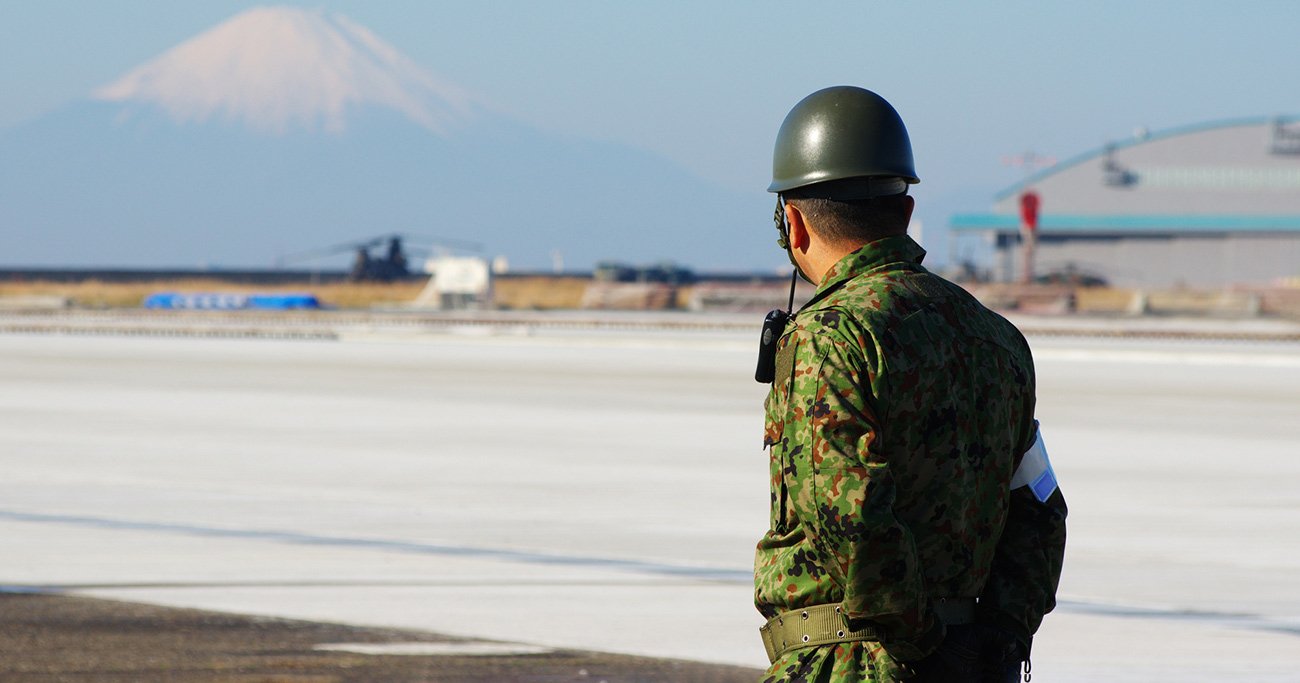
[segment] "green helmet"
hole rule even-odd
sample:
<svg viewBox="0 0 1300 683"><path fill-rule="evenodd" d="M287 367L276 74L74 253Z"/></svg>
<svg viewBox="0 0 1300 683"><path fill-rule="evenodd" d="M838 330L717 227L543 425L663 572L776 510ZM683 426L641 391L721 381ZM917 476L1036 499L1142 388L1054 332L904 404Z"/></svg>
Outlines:
<svg viewBox="0 0 1300 683"><path fill-rule="evenodd" d="M918 183L908 133L898 113L884 98L868 90L851 86L836 86L814 92L795 105L782 123L776 141L773 160L773 179L767 191L778 193L817 184L849 179L875 178L877 187L872 189L872 182L843 184L836 183L833 195L851 198L896 194L905 190L907 184Z"/></svg>

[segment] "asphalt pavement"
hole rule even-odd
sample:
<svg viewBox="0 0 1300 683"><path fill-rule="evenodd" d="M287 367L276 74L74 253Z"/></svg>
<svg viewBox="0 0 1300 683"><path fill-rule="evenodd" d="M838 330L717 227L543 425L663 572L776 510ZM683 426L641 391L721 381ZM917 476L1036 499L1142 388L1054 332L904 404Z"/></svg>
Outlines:
<svg viewBox="0 0 1300 683"><path fill-rule="evenodd" d="M371 628L264 617L251 617L188 609L164 608L117 601L34 593L0 593L0 680L9 683L176 683L621 683L753 683L761 671L729 666L548 648L529 648L406 630Z"/></svg>

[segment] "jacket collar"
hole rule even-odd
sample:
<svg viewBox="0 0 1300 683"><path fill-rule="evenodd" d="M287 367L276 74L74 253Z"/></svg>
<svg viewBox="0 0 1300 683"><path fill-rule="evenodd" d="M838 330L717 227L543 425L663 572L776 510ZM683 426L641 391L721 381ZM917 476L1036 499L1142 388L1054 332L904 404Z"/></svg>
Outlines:
<svg viewBox="0 0 1300 683"><path fill-rule="evenodd" d="M908 235L898 235L884 238L870 242L853 252L845 256L827 271L813 298L818 299L824 294L843 285L847 281L886 265L899 263L920 264L927 252Z"/></svg>

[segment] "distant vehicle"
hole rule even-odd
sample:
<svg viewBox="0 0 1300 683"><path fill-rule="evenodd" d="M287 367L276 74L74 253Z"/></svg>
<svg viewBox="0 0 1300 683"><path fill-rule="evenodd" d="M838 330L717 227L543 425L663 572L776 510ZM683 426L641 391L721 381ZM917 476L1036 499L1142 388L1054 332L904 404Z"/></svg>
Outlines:
<svg viewBox="0 0 1300 683"><path fill-rule="evenodd" d="M659 283L673 285L685 285L694 283L696 279L694 272L688 268L668 262L646 266L635 266L617 262L605 261L597 264L593 273L594 280L605 282L630 283Z"/></svg>
<svg viewBox="0 0 1300 683"><path fill-rule="evenodd" d="M1034 281L1039 284L1066 285L1078 287L1105 287L1110 284L1105 277L1098 274L1081 270L1072 264L1068 264L1063 268L1046 272L1037 276Z"/></svg>

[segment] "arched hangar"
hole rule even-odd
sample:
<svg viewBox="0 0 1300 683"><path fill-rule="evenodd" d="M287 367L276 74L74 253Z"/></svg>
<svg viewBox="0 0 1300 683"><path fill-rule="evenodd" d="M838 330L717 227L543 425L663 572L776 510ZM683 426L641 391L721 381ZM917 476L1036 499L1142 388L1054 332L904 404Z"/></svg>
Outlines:
<svg viewBox="0 0 1300 683"><path fill-rule="evenodd" d="M982 234L994 248L994 279L1012 281L1020 276L1020 196L1031 189L1041 197L1034 273L1086 272L1100 275L1117 287L1219 287L1236 284L1265 284L1300 277L1300 119L1271 118L1215 122L1150 134L1139 134L1129 141L1111 144L1055 165L998 194L991 212L954 215L950 223L955 235Z"/></svg>

